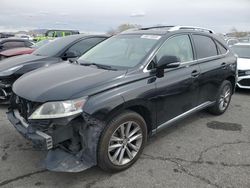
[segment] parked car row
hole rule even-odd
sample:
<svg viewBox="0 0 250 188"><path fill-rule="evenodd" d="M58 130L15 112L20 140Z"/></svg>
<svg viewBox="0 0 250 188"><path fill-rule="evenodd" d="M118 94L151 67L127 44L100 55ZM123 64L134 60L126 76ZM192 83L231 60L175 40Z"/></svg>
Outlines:
<svg viewBox="0 0 250 188"><path fill-rule="evenodd" d="M76 30L47 30L44 35L45 36L39 36L34 38L33 40L36 42L43 41L41 40L53 39L59 37L63 37L71 35L80 34L80 32Z"/></svg>
<svg viewBox="0 0 250 188"><path fill-rule="evenodd" d="M4 34L0 35L2 39L0 39L0 60L10 57L25 54L29 54L33 52L34 50L32 49L36 49L46 43L56 38L60 37L64 37L66 36L80 34L79 31L75 30L47 30L44 36L39 36L31 39L31 37L27 35L23 34L16 34L14 38L14 35L10 35ZM36 42L35 44L33 43Z"/></svg>
<svg viewBox="0 0 250 188"><path fill-rule="evenodd" d="M1 52L0 53L0 60L2 60L10 57L19 56L17 55L31 54L32 52L45 44L46 44L53 40L51 40L47 39L49 40L44 40L36 43L31 46L27 47L17 47L5 50Z"/></svg>
<svg viewBox="0 0 250 188"><path fill-rule="evenodd" d="M29 47L33 45L33 44L35 44L30 41L25 39L17 38L3 38L1 39L0 40L0 52L6 50L13 48L22 47Z"/></svg>
<svg viewBox="0 0 250 188"><path fill-rule="evenodd" d="M46 67L50 65L63 62L67 60L76 58L80 56L88 50L94 46L109 37L105 35L85 35L79 34L81 35L72 35L67 37L55 39L47 44L42 46L30 54L19 56L14 57L0 61L0 103L8 103L11 95L12 95L12 90L11 88L14 81L22 75L37 68Z"/></svg>
<svg viewBox="0 0 250 188"><path fill-rule="evenodd" d="M228 107L236 86L237 76L237 65L235 55L225 42L215 35L212 30L202 28L182 26L160 26L139 29L125 32L111 37L104 35L74 35L56 39L35 50L32 54L19 56L0 61L1 96L3 102L10 101L10 105L7 115L9 120L21 135L32 142L35 148L48 151L45 161L46 168L53 171L78 172L96 165L107 171L114 172L124 170L136 162L142 152L148 137L193 113L206 108L213 114L219 115L224 113Z"/></svg>

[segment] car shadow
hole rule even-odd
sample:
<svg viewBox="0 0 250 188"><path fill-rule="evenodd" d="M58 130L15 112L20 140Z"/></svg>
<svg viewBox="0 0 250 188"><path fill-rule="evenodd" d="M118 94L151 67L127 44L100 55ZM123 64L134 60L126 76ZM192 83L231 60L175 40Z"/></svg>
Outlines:
<svg viewBox="0 0 250 188"><path fill-rule="evenodd" d="M236 88L236 93L244 95L250 95L250 89L246 89Z"/></svg>
<svg viewBox="0 0 250 188"><path fill-rule="evenodd" d="M7 112L8 110L9 104L0 104L0 110L3 110Z"/></svg>

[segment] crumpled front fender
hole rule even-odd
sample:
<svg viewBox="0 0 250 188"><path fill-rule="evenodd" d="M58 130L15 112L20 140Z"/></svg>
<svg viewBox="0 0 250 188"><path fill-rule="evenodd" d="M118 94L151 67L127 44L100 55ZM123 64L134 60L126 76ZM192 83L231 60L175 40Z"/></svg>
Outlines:
<svg viewBox="0 0 250 188"><path fill-rule="evenodd" d="M97 165L97 153L99 140L103 129L104 129L105 125L105 123L96 119L85 113L83 113L82 116L84 120L84 124L80 126L79 133L81 135L81 139L82 149L77 154L73 154L68 152L61 148L57 148L49 151L45 160L45 166L48 170L60 172L80 172L89 168Z"/></svg>

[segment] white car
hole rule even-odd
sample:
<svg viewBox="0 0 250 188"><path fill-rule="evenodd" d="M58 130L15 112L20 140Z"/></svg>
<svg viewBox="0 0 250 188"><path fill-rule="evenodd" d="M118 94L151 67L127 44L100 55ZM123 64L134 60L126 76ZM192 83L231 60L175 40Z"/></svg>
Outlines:
<svg viewBox="0 0 250 188"><path fill-rule="evenodd" d="M237 85L239 88L250 89L250 43L237 43L231 47L233 51L237 54L238 58L237 62L238 70L238 80Z"/></svg>

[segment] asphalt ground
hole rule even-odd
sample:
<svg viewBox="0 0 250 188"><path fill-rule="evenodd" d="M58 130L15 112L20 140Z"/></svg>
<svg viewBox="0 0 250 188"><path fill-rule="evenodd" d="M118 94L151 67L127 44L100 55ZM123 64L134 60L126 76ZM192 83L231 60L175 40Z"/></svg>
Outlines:
<svg viewBox="0 0 250 188"><path fill-rule="evenodd" d="M166 129L150 139L140 159L129 169L120 173L112 174L104 172L97 167L92 168L80 173L58 173L47 171L41 167L41 162L46 153L39 151L35 151L32 147L12 126L8 121L5 114L7 107L0 107L0 187L58 187L62 188L67 187L77 188L88 187L141 187L145 188L150 187L176 187L184 188L221 187L250 188L250 90L238 90L232 98L230 106L226 113L220 116L213 116L204 111L195 114L169 128Z"/></svg>

